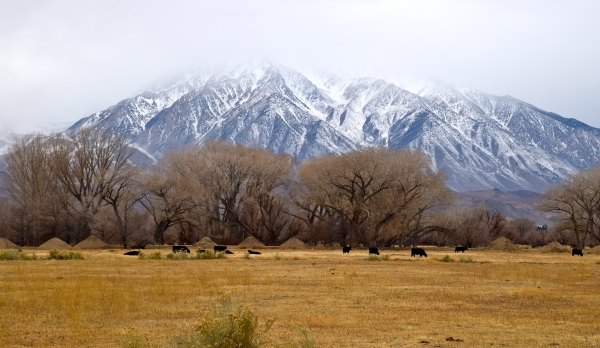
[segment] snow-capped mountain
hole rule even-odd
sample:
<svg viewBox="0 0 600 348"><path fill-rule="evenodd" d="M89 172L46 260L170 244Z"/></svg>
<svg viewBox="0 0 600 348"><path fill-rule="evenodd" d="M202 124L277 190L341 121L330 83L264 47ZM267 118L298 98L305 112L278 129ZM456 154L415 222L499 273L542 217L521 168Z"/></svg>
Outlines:
<svg viewBox="0 0 600 348"><path fill-rule="evenodd" d="M327 73L304 75L294 70L262 60L255 60L233 68L200 72L130 98L81 120L69 128L71 132L86 127L100 127L126 134L136 146L155 158L176 147L188 146L215 139L223 139L291 154L300 160L325 153L341 153L367 146L408 147L420 149L431 156L434 166L445 170L450 188L459 191L496 188L508 191L523 189L540 192L546 185L560 180L567 174L600 164L600 130L571 119L566 119L508 96L500 97L469 89L453 87L438 81L430 81L412 92L381 79L373 78L346 79Z"/></svg>

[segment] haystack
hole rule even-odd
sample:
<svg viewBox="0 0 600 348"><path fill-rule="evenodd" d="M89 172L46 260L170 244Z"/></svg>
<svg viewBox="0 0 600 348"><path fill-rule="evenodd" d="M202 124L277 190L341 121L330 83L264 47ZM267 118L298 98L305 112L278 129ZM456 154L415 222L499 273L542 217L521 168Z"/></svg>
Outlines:
<svg viewBox="0 0 600 348"><path fill-rule="evenodd" d="M518 251L520 250L519 246L513 243L508 239L504 237L500 237L492 242L486 249L487 250L504 251Z"/></svg>
<svg viewBox="0 0 600 348"><path fill-rule="evenodd" d="M0 249L14 249L18 248L18 246L9 240L5 238L0 238Z"/></svg>
<svg viewBox="0 0 600 348"><path fill-rule="evenodd" d="M543 252L550 252L559 253L564 252L566 253L571 251L569 246L562 245L555 241L541 248L542 253Z"/></svg>
<svg viewBox="0 0 600 348"><path fill-rule="evenodd" d="M243 248L263 248L266 246L254 237L252 235L241 242L238 246L238 247Z"/></svg>
<svg viewBox="0 0 600 348"><path fill-rule="evenodd" d="M307 248L306 244L302 242L302 241L295 237L292 237L282 244L281 244L280 248L287 249L303 249Z"/></svg>
<svg viewBox="0 0 600 348"><path fill-rule="evenodd" d="M60 239L55 237L47 241L38 247L40 249L45 249L49 250L52 249L71 249L71 246Z"/></svg>
<svg viewBox="0 0 600 348"><path fill-rule="evenodd" d="M73 247L75 249L100 249L109 248L110 246L99 238L95 236L92 235L87 238Z"/></svg>
<svg viewBox="0 0 600 348"><path fill-rule="evenodd" d="M206 236L201 239L193 246L198 247L201 249L212 249L216 244L210 237Z"/></svg>
<svg viewBox="0 0 600 348"><path fill-rule="evenodd" d="M593 248L591 248L589 252L592 254L600 254L600 245L597 246Z"/></svg>

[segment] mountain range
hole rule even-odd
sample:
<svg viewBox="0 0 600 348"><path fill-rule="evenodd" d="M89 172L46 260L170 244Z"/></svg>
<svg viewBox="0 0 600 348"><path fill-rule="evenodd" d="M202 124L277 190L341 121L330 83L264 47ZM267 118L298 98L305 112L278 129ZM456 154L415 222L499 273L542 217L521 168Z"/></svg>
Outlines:
<svg viewBox="0 0 600 348"><path fill-rule="evenodd" d="M455 87L439 81L428 81L417 88L408 88L374 77L344 78L328 73L303 74L295 70L263 60L253 60L231 68L203 70L178 77L169 83L159 85L82 119L67 129L72 132L87 127L99 127L124 134L145 157L154 160L171 150L216 139L223 139L249 146L268 148L279 153L288 153L300 160L328 153L338 154L368 146L383 146L391 148L416 148L431 156L433 166L445 170L448 186L456 191L499 189L505 191L526 190L540 192L548 185L559 181L568 174L600 164L600 130L573 119L567 119L509 96L497 96L466 88Z"/></svg>

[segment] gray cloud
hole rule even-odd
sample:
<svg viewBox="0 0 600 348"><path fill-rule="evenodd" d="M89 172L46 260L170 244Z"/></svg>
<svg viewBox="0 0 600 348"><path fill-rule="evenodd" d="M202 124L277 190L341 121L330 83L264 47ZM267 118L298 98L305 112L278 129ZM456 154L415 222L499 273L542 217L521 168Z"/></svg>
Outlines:
<svg viewBox="0 0 600 348"><path fill-rule="evenodd" d="M435 78L455 85L474 88L497 95L508 94L544 109L600 127L600 99L596 96L600 88L600 44L599 1L435 1L294 1L251 0L247 1L27 1L2 1L0 9L0 121L3 125L28 127L36 123L73 121L113 104L159 78L190 67L237 62L253 56L267 56L273 61L299 69L317 67L353 75L370 75L388 78Z"/></svg>

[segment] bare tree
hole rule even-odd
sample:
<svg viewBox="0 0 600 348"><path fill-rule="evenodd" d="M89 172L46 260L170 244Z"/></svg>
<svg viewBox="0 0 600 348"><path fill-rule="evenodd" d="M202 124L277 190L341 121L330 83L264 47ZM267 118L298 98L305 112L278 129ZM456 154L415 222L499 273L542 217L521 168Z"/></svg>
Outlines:
<svg viewBox="0 0 600 348"><path fill-rule="evenodd" d="M14 203L12 208L14 217L12 227L16 233L20 245L38 245L46 232L53 229L52 227L58 217L58 206L64 199L49 168L51 163L48 140L46 136L33 134L23 137L15 142L8 152L5 158L7 169L2 174L2 183Z"/></svg>
<svg viewBox="0 0 600 348"><path fill-rule="evenodd" d="M113 133L97 130L85 129L67 137L59 135L53 136L52 145L49 161L49 166L61 189L68 193L73 199L69 204L69 208L76 216L81 226L83 238L87 237L93 230L94 219L101 206L107 203L117 207L120 196L120 187L130 187L128 183L131 179L132 165L128 160L134 152L122 136Z"/></svg>
<svg viewBox="0 0 600 348"><path fill-rule="evenodd" d="M350 224L350 246L357 246L360 238L370 243L376 242L385 228L402 218L407 219L412 215L417 228L422 228L422 213L440 204L445 204L450 195L441 172L432 170L429 159L425 155L408 149L398 150L379 148L368 148L339 155L324 156L302 163L298 169L299 175L314 204L325 207L344 218ZM415 214L409 214L408 210L414 210Z"/></svg>
<svg viewBox="0 0 600 348"><path fill-rule="evenodd" d="M151 215L155 224L153 236L154 242L158 242L166 231L172 226L188 221L189 217L189 212L196 207L198 203L194 197L194 189L190 187L188 182L170 170L169 159L159 163L157 167L145 173L141 176L140 183L142 195L140 202L143 206Z"/></svg>
<svg viewBox="0 0 600 348"><path fill-rule="evenodd" d="M290 217L285 212L286 206L284 193L293 173L292 167L293 161L290 155L277 155L268 150L247 148L240 145L232 145L225 142L214 142L206 145L198 146L172 155L169 162L173 172L188 181L195 192L203 198L194 213L197 221L212 231L214 236L225 238L236 236L240 238L252 235L260 239L264 238L271 242L286 229L290 226Z"/></svg>
<svg viewBox="0 0 600 348"><path fill-rule="evenodd" d="M600 168L598 167L568 176L559 184L548 189L544 194L538 204L539 210L554 212L558 214L555 233L560 233L560 239L569 239L561 233L571 233L576 247L581 248L587 245L600 243Z"/></svg>

